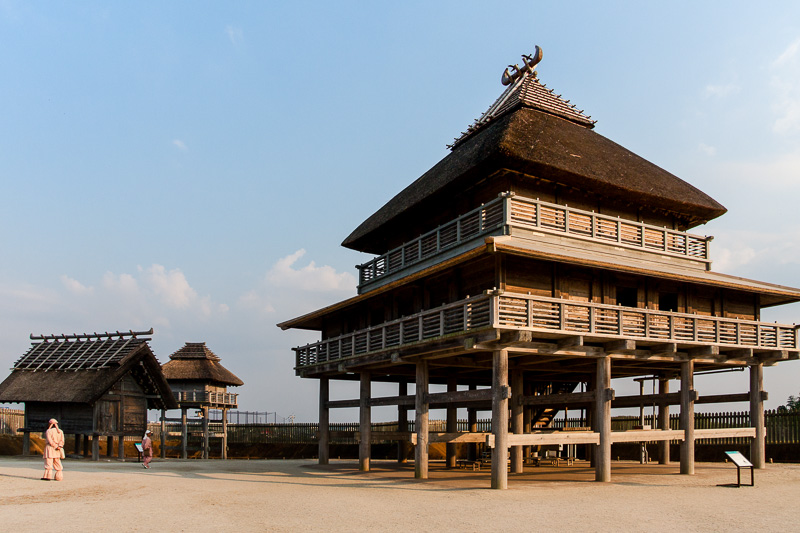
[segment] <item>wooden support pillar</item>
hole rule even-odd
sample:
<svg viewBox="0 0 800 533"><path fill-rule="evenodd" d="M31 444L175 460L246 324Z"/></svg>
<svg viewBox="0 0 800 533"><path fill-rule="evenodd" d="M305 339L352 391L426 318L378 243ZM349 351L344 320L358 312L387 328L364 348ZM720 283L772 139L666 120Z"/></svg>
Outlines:
<svg viewBox="0 0 800 533"><path fill-rule="evenodd" d="M429 376L428 361L421 360L416 363L415 422L417 437L417 442L415 452L415 479L428 479L428 451L429 433L428 429L429 413L429 407L426 396L428 392Z"/></svg>
<svg viewBox="0 0 800 533"><path fill-rule="evenodd" d="M228 414L228 409L223 407L222 412L222 430L221 459L227 459L228 437L228 420L227 422Z"/></svg>
<svg viewBox="0 0 800 533"><path fill-rule="evenodd" d="M599 434L599 443L596 447L595 454L595 480L601 482L609 482L611 478L611 400L610 396L611 360L610 356L605 356L597 359L596 384L596 396L594 418L596 430Z"/></svg>
<svg viewBox="0 0 800 533"><path fill-rule="evenodd" d="M529 406L523 406L523 433L528 434L532 432L532 421L533 409ZM530 461L531 458L532 446L523 446L523 462ZM523 393L526 397L532 395L532 386L529 384L524 384L523 389Z"/></svg>
<svg viewBox="0 0 800 533"><path fill-rule="evenodd" d="M81 453L81 435L79 434L75 434L74 437L74 446L73 451L76 455L80 455Z"/></svg>
<svg viewBox="0 0 800 533"><path fill-rule="evenodd" d="M521 400L523 393L523 373L520 369L512 373L511 394L511 420L512 432L515 434L522 434L524 429L523 407ZM522 446L513 446L511 449L511 473L523 473L523 451Z"/></svg>
<svg viewBox="0 0 800 533"><path fill-rule="evenodd" d="M167 436L166 425L166 409L161 409L160 428L161 432L160 439L160 456L162 459L166 458L166 440Z"/></svg>
<svg viewBox="0 0 800 533"><path fill-rule="evenodd" d="M750 366L750 417L752 426L755 428L755 437L751 443L751 455L750 460L755 468L761 469L765 468L766 462L766 433L764 409L762 396L763 386L763 364L758 363Z"/></svg>
<svg viewBox="0 0 800 533"><path fill-rule="evenodd" d="M121 435L118 438L118 457L120 460L124 460L125 456L124 445L124 437L125 436Z"/></svg>
<svg viewBox="0 0 800 533"><path fill-rule="evenodd" d="M457 408L453 406L449 405L446 409L446 432L451 433L457 432ZM457 447L455 443L446 443L446 467L451 469L456 467L456 449ZM455 377L450 377L447 381L447 392L457 392L457 381Z"/></svg>
<svg viewBox="0 0 800 533"><path fill-rule="evenodd" d="M181 459L187 459L188 455L188 438L187 415L187 407L181 407Z"/></svg>
<svg viewBox="0 0 800 533"><path fill-rule="evenodd" d="M360 422L359 426L360 430L359 457L359 469L363 472L368 472L370 468L371 434L371 408L370 404L371 390L371 376L369 372L361 372L360 377Z"/></svg>
<svg viewBox="0 0 800 533"><path fill-rule="evenodd" d="M99 461L100 453L100 446L99 448L100 440L100 436L94 432L92 435L92 461Z"/></svg>
<svg viewBox="0 0 800 533"><path fill-rule="evenodd" d="M408 410L406 406L398 405L398 432L408 432ZM405 440L400 440L397 445L397 459L398 463L407 463L410 443ZM398 383L398 396L406 396L408 393L408 384L405 379L401 379Z"/></svg>
<svg viewBox="0 0 800 533"><path fill-rule="evenodd" d="M586 409L586 426L595 432L597 431L595 414L596 410L595 406ZM591 467L596 467L596 450L597 446L592 444L587 444L585 448L586 457L589 461ZM592 374L587 384L587 391L593 391L597 392L596 379L596 375Z"/></svg>
<svg viewBox="0 0 800 533"><path fill-rule="evenodd" d="M319 430L318 453L318 464L325 465L329 464L330 450L330 410L326 403L329 401L329 378L323 376L319 381Z"/></svg>
<svg viewBox="0 0 800 533"><path fill-rule="evenodd" d="M681 363L681 389L680 393L681 405L681 411L680 415L682 428L684 431L684 440L681 444L680 452L680 474L690 475L694 474L694 453L695 449L694 430L695 423L694 408L694 390L693 383L694 361L690 360Z"/></svg>
<svg viewBox="0 0 800 533"><path fill-rule="evenodd" d="M468 430L473 433L477 433L477 411L473 408L467 408L467 414ZM478 443L468 443L468 461L477 461L478 457ZM477 385L469 385L469 390L477 390Z"/></svg>
<svg viewBox="0 0 800 533"><path fill-rule="evenodd" d="M30 455L30 432L28 431L24 431L23 434L22 451L22 455L25 456Z"/></svg>
<svg viewBox="0 0 800 533"><path fill-rule="evenodd" d="M84 457L88 457L90 452L89 443L89 435L85 433L82 437L83 443L82 449L83 455Z"/></svg>
<svg viewBox="0 0 800 533"><path fill-rule="evenodd" d="M210 411L208 406L204 406L202 409L202 413L203 419L202 423L203 439L203 443L202 458L207 460L209 457L209 411Z"/></svg>
<svg viewBox="0 0 800 533"><path fill-rule="evenodd" d="M508 419L509 415L508 394L508 350L502 349L493 351L492 394L492 429L495 439L495 446L492 453L491 489L507 489L508 483L507 463L508 459Z"/></svg>
<svg viewBox="0 0 800 533"><path fill-rule="evenodd" d="M660 404L658 412L658 428L661 430L670 430L670 409L668 404ZM666 465L670 464L670 441L666 440L658 441L659 459L659 464ZM666 377L662 376L659 379L659 394L669 394L669 381Z"/></svg>
<svg viewBox="0 0 800 533"><path fill-rule="evenodd" d="M113 457L113 449L114 437L112 436L107 436L106 439L106 456L109 458Z"/></svg>

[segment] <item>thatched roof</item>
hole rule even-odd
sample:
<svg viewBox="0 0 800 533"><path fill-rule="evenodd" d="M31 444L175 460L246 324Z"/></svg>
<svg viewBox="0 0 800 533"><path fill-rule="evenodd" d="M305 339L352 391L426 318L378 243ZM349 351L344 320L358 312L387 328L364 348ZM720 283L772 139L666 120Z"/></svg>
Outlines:
<svg viewBox="0 0 800 533"><path fill-rule="evenodd" d="M586 191L617 205L629 204L658 212L670 212L689 227L704 223L727 212L723 206L698 189L592 130L593 121L541 85L531 74L509 90L464 134L454 144L452 152L367 219L343 241L342 246L369 253L383 253L387 236L400 227L448 203L448 198L501 169L507 169L532 179L541 178L569 187Z"/></svg>
<svg viewBox="0 0 800 533"><path fill-rule="evenodd" d="M59 336L49 336L34 344L15 364L11 374L0 384L0 402L55 402L94 403L129 372L146 394L155 396L148 400L149 408L160 409L172 409L178 407L168 384L161 371L161 367L145 338L100 338L93 336Z"/></svg>
<svg viewBox="0 0 800 533"><path fill-rule="evenodd" d="M203 343L188 343L170 356L170 361L163 365L163 373L168 381L199 381L230 386L243 386L243 381L219 363L220 358L215 354Z"/></svg>

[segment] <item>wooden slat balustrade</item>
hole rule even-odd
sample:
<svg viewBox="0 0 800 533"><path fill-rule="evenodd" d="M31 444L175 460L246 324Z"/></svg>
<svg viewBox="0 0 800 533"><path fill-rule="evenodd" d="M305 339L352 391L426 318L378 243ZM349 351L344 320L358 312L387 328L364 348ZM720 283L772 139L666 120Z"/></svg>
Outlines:
<svg viewBox="0 0 800 533"><path fill-rule="evenodd" d="M496 199L364 264L356 266L359 271L359 288L388 274L397 272L451 248L506 226L530 229L553 234L562 234L599 243L609 244L709 263L709 237L695 235L675 230L538 200L503 193Z"/></svg>

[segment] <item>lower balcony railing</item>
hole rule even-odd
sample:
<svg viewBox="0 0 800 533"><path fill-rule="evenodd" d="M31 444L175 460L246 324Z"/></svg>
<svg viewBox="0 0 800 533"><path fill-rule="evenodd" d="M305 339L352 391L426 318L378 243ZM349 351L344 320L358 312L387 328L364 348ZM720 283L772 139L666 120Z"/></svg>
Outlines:
<svg viewBox="0 0 800 533"><path fill-rule="evenodd" d="M223 393L200 391L182 391L178 392L172 392L179 403L197 403L223 405L237 405L237 398L238 394L232 393Z"/></svg>
<svg viewBox="0 0 800 533"><path fill-rule="evenodd" d="M300 368L344 359L487 328L527 330L568 335L583 335L610 339L621 338L660 343L673 342L685 345L717 345L730 348L785 349L798 350L798 326L616 306L511 293L488 293L366 329L296 348L296 366Z"/></svg>

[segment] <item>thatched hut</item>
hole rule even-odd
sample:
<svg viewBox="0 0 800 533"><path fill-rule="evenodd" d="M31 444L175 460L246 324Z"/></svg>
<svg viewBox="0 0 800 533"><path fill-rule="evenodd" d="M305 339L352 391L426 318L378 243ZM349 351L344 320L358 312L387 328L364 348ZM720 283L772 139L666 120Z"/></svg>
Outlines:
<svg viewBox="0 0 800 533"><path fill-rule="evenodd" d="M170 361L163 365L163 372L173 391L181 410L182 435L182 457L187 458L187 410L198 409L202 412L203 428L203 458L208 458L210 433L208 427L209 411L213 409L221 411L222 421L222 458L227 458L227 413L229 409L236 408L238 395L227 391L227 386L241 386L244 382L220 364L220 358L209 349L204 342L198 343L188 343L170 356Z"/></svg>
<svg viewBox="0 0 800 533"><path fill-rule="evenodd" d="M161 366L147 343L150 339L142 336L153 334L153 329L146 332L30 336L35 341L29 350L15 363L11 373L0 385L0 402L20 402L25 404L25 416L23 454L28 454L30 447L30 432L45 432L49 418L57 418L65 433L75 435L75 453L87 453L89 439L91 435L93 461L99 459L99 442L102 437L108 438L108 455L112 454L113 442L116 437L119 457L124 458L123 437L128 436L141 436L147 428L147 409L177 409L177 403L161 370Z"/></svg>

